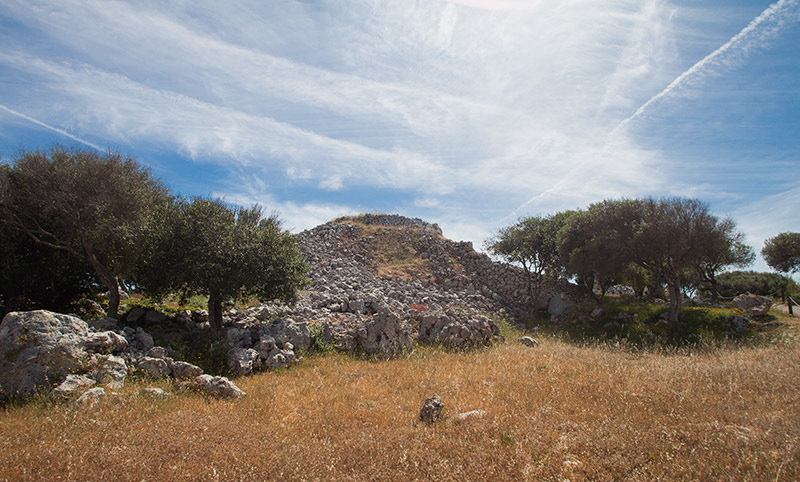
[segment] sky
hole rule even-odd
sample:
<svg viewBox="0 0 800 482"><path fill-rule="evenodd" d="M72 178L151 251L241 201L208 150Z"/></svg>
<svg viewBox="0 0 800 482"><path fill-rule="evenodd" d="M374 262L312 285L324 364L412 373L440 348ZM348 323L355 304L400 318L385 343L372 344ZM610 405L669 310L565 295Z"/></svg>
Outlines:
<svg viewBox="0 0 800 482"><path fill-rule="evenodd" d="M295 233L346 214L393 212L439 224L450 239L472 241L479 250L490 235L526 216L545 215L616 197L685 196L702 199L718 217L731 216L757 252L769 238L781 232L800 232L800 0L759 1L703 0L347 0L193 1L3 0L0 4L0 159L10 163L21 151L60 145L120 152L137 158L174 191L186 196L213 196L244 205L257 203L278 214ZM760 257L752 269L769 270Z"/></svg>

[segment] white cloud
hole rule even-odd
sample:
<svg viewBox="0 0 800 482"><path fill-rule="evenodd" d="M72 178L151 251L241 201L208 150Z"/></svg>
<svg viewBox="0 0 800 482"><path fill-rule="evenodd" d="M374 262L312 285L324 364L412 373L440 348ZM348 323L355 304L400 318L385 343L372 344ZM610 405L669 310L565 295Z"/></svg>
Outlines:
<svg viewBox="0 0 800 482"><path fill-rule="evenodd" d="M572 0L560 3L531 0L466 0L411 2L396 0L318 1L156 2L9 0L0 5L0 15L29 29L38 42L13 41L0 54L0 106L80 139L102 139L109 144L144 145L151 152L168 151L231 168L231 177L282 178L286 186L226 183L229 199L258 199L280 211L297 226L352 211L352 207L318 201L352 188L391 189L399 207L439 220L456 237L481 241L488 233L520 215L543 214L578 207L608 197L711 191L720 199L726 189L707 180L677 185L668 154L649 148L626 129L614 130L667 96L688 76L697 77L719 59L731 60L780 30L779 14L797 10L798 0L780 0L767 19L755 22L694 67L674 23L677 7L664 0ZM266 192L281 193L280 201Z"/></svg>

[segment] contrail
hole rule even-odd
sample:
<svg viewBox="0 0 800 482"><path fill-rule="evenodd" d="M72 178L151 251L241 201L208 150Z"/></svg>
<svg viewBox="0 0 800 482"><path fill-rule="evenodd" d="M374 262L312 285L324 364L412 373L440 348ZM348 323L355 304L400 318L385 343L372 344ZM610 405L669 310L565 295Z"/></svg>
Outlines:
<svg viewBox="0 0 800 482"><path fill-rule="evenodd" d="M730 40L695 64L672 81L667 87L644 103L630 116L622 121L609 133L610 137L631 121L643 114L648 107L669 94L689 78L702 72L706 67L710 65L719 57L732 49L738 48L745 50L747 46L740 46L749 40L748 37L755 32L766 23L774 20L778 23L773 30L777 30L782 25L782 21L786 16L782 14L790 8L798 6L798 0L780 0L766 9Z"/></svg>
<svg viewBox="0 0 800 482"><path fill-rule="evenodd" d="M14 110L0 104L0 109L1 109L11 114L21 118L71 139L102 152L108 152L103 148L98 146L90 142L73 135L61 129L49 125L36 119Z"/></svg>
<svg viewBox="0 0 800 482"><path fill-rule="evenodd" d="M700 74L720 57L732 49L746 50L752 36L757 34L765 28L765 24L773 21L777 24L773 28L762 33L761 39L768 34L776 31L783 26L785 20L790 17L788 10L800 6L800 0L780 0L770 6L738 33L720 47L693 65L687 70L674 79L668 86L641 105L635 112L612 129L607 136L603 153L607 152L611 144L611 140L617 132L646 111L651 105L668 95L688 79ZM590 161L588 160L575 165L568 174L550 188L527 201L499 220L501 222L518 213L521 209L554 190Z"/></svg>

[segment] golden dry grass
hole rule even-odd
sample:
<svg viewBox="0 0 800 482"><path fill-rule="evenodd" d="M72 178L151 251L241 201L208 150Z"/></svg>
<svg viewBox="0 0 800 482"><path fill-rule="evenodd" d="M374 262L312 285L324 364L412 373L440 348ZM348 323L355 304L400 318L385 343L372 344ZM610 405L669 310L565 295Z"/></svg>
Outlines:
<svg viewBox="0 0 800 482"><path fill-rule="evenodd" d="M793 330L784 341L753 348L725 349L690 355L637 354L610 346L576 347L551 338L532 350L512 342L466 355L425 348L404 359L384 362L358 360L340 355L311 358L293 369L236 380L249 396L239 401L214 401L194 394L176 395L166 403L134 397L121 405L106 401L88 410L37 403L5 409L0 415L0 479L15 480L642 480L800 480L800 354ZM415 420L424 398L438 393L446 405L446 418L431 428ZM455 414L474 409L486 410L485 418L458 422ZM132 392L144 385L129 384L125 391Z"/></svg>

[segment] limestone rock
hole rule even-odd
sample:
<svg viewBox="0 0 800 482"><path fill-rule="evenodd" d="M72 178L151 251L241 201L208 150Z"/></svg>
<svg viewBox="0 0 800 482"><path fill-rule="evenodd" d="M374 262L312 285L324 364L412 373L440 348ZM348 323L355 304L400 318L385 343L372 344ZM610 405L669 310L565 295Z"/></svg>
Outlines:
<svg viewBox="0 0 800 482"><path fill-rule="evenodd" d="M289 365L294 361L295 357L294 351L290 349L282 349L275 346L264 358L264 365L270 369L278 369ZM291 346L287 341L286 345Z"/></svg>
<svg viewBox="0 0 800 482"><path fill-rule="evenodd" d="M419 415L419 420L429 425L431 425L437 421L441 417L441 413L444 407L443 403L438 395L435 395L427 399L424 402Z"/></svg>
<svg viewBox="0 0 800 482"><path fill-rule="evenodd" d="M418 341L423 342L441 343L451 347L463 348L482 345L490 345L493 341L494 337L499 334L499 329L491 319L482 315L472 315L460 314L454 310L425 313L419 324Z"/></svg>
<svg viewBox="0 0 800 482"><path fill-rule="evenodd" d="M259 352L251 348L232 348L227 355L227 365L231 372L239 376L251 373L256 366L259 358Z"/></svg>
<svg viewBox="0 0 800 482"><path fill-rule="evenodd" d="M173 361L167 360L168 365L172 374L175 379L192 379L204 373L203 372L202 368L184 361Z"/></svg>
<svg viewBox="0 0 800 482"><path fill-rule="evenodd" d="M112 355L99 355L94 358L90 369L90 373L93 379L101 383L109 383L111 387L118 388L122 386L128 373L128 366L124 358Z"/></svg>
<svg viewBox="0 0 800 482"><path fill-rule="evenodd" d="M734 335L739 335L745 332L750 328L751 324L750 319L744 316L740 315L733 315L726 319L723 323L723 329L726 333Z"/></svg>
<svg viewBox="0 0 800 482"><path fill-rule="evenodd" d="M285 342L291 343L296 350L306 350L310 345L310 331L306 322L297 322L288 318L279 318L271 323L259 326L259 338L262 339L268 336L273 338L278 346L282 347Z"/></svg>
<svg viewBox="0 0 800 482"><path fill-rule="evenodd" d="M103 388L97 387L96 388L92 388L83 393L76 401L75 403L80 406L85 407L90 407L94 405L102 400L106 398L106 392Z"/></svg>
<svg viewBox="0 0 800 482"><path fill-rule="evenodd" d="M375 316L359 327L357 339L359 347L366 353L389 357L398 355L413 348L413 342L411 330L407 323L402 322L393 312L385 311L373 315Z"/></svg>
<svg viewBox="0 0 800 482"><path fill-rule="evenodd" d="M122 336L112 331L104 331L100 332L89 332L84 342L84 346L87 351L98 353L120 353L124 351L128 348L128 341Z"/></svg>
<svg viewBox="0 0 800 482"><path fill-rule="evenodd" d="M150 377L156 379L165 377L170 375L169 367L165 359L144 356L137 361L136 366L137 370Z"/></svg>
<svg viewBox="0 0 800 482"><path fill-rule="evenodd" d="M203 393L212 397L221 399L234 398L239 398L245 396L245 392L240 389L232 382L228 378L219 376L213 376L205 374L195 378L195 383L198 389Z"/></svg>
<svg viewBox="0 0 800 482"><path fill-rule="evenodd" d="M48 389L65 378L68 373L79 373L83 371L83 362L87 357L83 345L88 333L88 325L77 317L40 310L27 312L12 312L7 314L0 325L0 386L2 390L0 398L8 396L27 396L40 389Z"/></svg>
<svg viewBox="0 0 800 482"><path fill-rule="evenodd" d="M140 390L139 395L159 400L166 400L170 398L170 394L162 389L154 387L148 387Z"/></svg>
<svg viewBox="0 0 800 482"><path fill-rule="evenodd" d="M82 375L68 374L62 383L51 392L51 397L57 400L66 400L75 396L84 388L94 386L96 381L86 376Z"/></svg>
<svg viewBox="0 0 800 482"><path fill-rule="evenodd" d="M473 410L471 411L463 412L456 415L455 420L460 421L475 420L484 418L486 416L486 412L483 410Z"/></svg>
<svg viewBox="0 0 800 482"><path fill-rule="evenodd" d="M146 332L140 327L138 327L135 334L134 347L144 352L146 352L154 347L154 342L152 336Z"/></svg>
<svg viewBox="0 0 800 482"><path fill-rule="evenodd" d="M548 304L548 313L553 317L558 317L564 314L566 311L575 306L575 302L567 295L564 293L558 293L551 298Z"/></svg>
<svg viewBox="0 0 800 482"><path fill-rule="evenodd" d="M733 298L733 305L750 316L760 316L768 314L773 302L770 298L762 296L750 294L743 294Z"/></svg>

